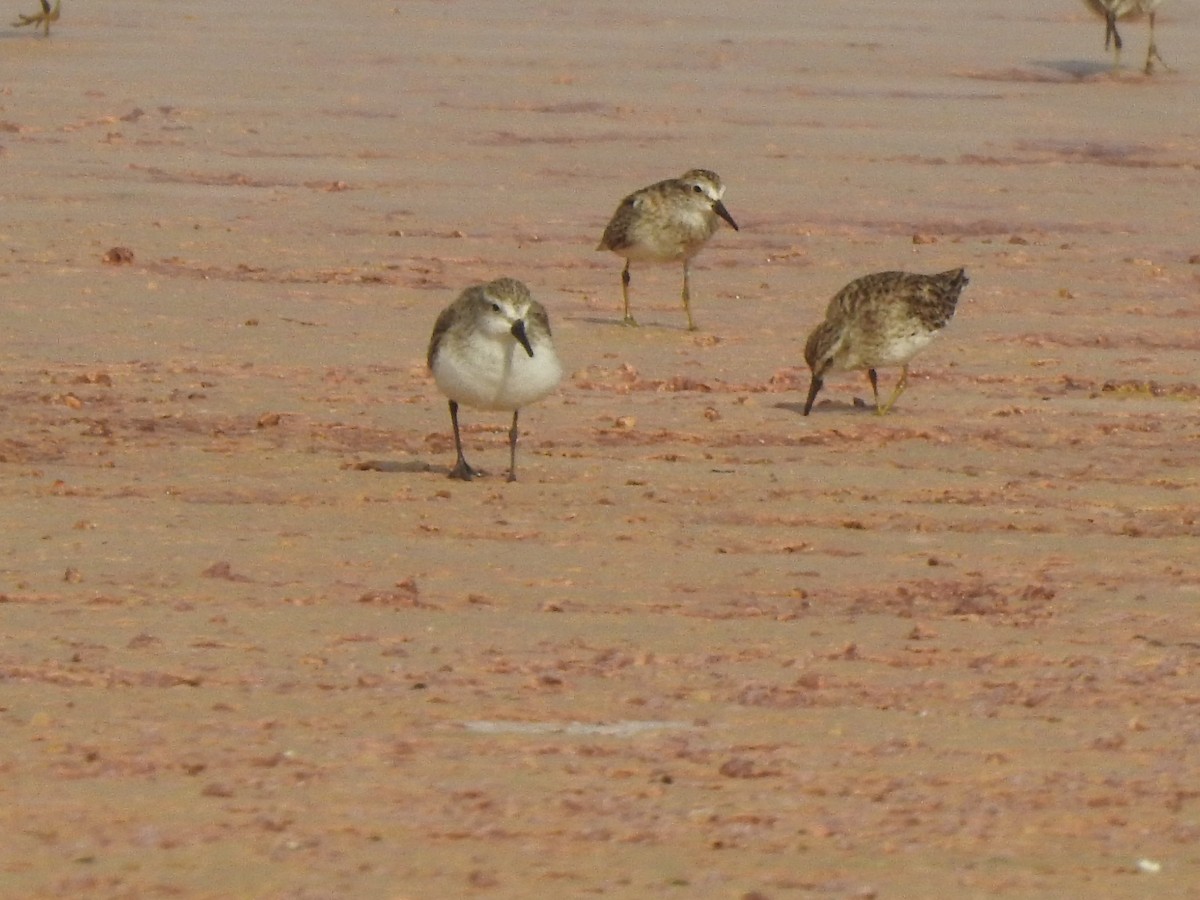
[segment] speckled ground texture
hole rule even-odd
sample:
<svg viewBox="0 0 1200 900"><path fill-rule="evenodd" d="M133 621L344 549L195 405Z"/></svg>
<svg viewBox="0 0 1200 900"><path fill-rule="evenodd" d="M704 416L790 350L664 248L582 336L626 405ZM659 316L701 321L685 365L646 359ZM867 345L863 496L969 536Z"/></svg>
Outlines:
<svg viewBox="0 0 1200 900"><path fill-rule="evenodd" d="M6 898L953 898L1200 897L1200 239L1198 235L1200 7L1180 1L1161 8L1157 42L1172 70L1144 77L1145 23L1125 24L1126 66L1112 74L1100 23L1078 2L757 4L396 2L352 4L66 0L48 40L28 29L0 31L0 735L0 895ZM464 411L468 456L493 476L467 485L444 477L454 458L446 408L423 364L434 317L464 286L506 274L523 279L549 310L567 373L559 392L522 414L522 481L505 484L507 417ZM835 291L862 273L892 269L934 272L963 265L971 279L951 326L919 358L892 415L875 417L862 374L834 375L805 419L803 341ZM622 195L694 166L717 170L741 232L722 227L692 267L697 333L685 331L677 266L633 267L634 330L620 326L620 258L592 249Z"/></svg>

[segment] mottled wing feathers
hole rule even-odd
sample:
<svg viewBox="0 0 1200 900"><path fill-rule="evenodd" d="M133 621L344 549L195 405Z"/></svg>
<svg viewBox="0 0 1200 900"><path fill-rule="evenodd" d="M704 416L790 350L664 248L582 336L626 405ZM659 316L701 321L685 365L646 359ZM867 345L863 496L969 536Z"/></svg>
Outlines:
<svg viewBox="0 0 1200 900"><path fill-rule="evenodd" d="M548 336L551 336L551 330L548 313L541 303L536 301L532 301L525 316L528 330L532 332L541 332Z"/></svg>
<svg viewBox="0 0 1200 900"><path fill-rule="evenodd" d="M457 315L457 309L465 294L459 297L454 304L443 309L436 320L427 351L427 366L432 370L437 352L445 335L450 328Z"/></svg>
<svg viewBox="0 0 1200 900"><path fill-rule="evenodd" d="M432 371L434 360L445 336L459 319L470 315L470 307L475 306L484 301L484 293L486 286L481 284L469 287L462 291L458 297L440 313L435 323L427 353L427 364Z"/></svg>
<svg viewBox="0 0 1200 900"><path fill-rule="evenodd" d="M861 277L849 283L836 293L828 304L825 317L827 321L837 320L851 321L857 318L863 308L872 302L875 296L894 293L902 280L906 277L907 273L890 271L877 273Z"/></svg>
<svg viewBox="0 0 1200 900"><path fill-rule="evenodd" d="M637 190L622 200L610 220L596 249L602 250L620 251L637 243L640 239L632 225L648 213L652 215L656 207L661 207L665 204L668 210L690 193L689 183L700 179L719 186L720 180L716 173L702 169L692 169L679 178L665 179Z"/></svg>
<svg viewBox="0 0 1200 900"><path fill-rule="evenodd" d="M621 201L605 229L597 250L619 251L632 245L635 241L631 225L639 216L642 205L653 192L662 192L671 182L666 180L639 190L627 196Z"/></svg>
<svg viewBox="0 0 1200 900"><path fill-rule="evenodd" d="M939 329L947 324L952 317L961 291L968 282L962 267L933 275L925 275L894 271L876 273L859 278L844 287L831 299L826 312L826 320L854 321L878 308L880 297L888 297L891 304L902 305L932 328Z"/></svg>

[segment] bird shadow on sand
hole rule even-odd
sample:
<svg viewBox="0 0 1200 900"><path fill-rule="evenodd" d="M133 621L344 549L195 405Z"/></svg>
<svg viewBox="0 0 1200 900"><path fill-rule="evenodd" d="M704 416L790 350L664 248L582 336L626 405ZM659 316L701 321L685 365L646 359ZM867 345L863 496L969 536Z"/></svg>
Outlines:
<svg viewBox="0 0 1200 900"><path fill-rule="evenodd" d="M815 403L809 415L819 413L839 413L875 414L876 408L862 399L855 397L851 403L832 400L822 400ZM801 402L780 402L773 405L774 408L789 411L803 416L805 403Z"/></svg>
<svg viewBox="0 0 1200 900"><path fill-rule="evenodd" d="M447 466L439 466L419 460L400 461L371 459L354 464L351 468L355 471L369 471L396 474L423 474L433 472L448 474L451 469Z"/></svg>
<svg viewBox="0 0 1200 900"><path fill-rule="evenodd" d="M1015 83L1074 83L1090 80L1100 80L1113 75L1111 60L1061 60L1031 60L1027 66L993 70L970 70L959 73L966 77L978 80Z"/></svg>
<svg viewBox="0 0 1200 900"><path fill-rule="evenodd" d="M620 319L613 317L587 316L565 316L569 320L593 325L614 326L621 329L628 329L632 334L641 331L679 331L688 332L685 325L678 326L655 322L645 322L639 321L637 326L628 326Z"/></svg>
<svg viewBox="0 0 1200 900"><path fill-rule="evenodd" d="M1113 70L1111 60L1091 60L1069 59L1067 60L1036 60L1032 61L1034 65L1055 71L1073 79L1087 79L1112 74Z"/></svg>

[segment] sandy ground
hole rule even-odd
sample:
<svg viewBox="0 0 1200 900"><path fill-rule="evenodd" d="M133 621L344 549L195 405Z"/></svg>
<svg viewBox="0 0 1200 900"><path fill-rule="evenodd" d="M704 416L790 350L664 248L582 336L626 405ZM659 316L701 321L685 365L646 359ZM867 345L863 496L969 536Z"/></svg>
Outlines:
<svg viewBox="0 0 1200 900"><path fill-rule="evenodd" d="M1157 37L1172 71L1142 76L1145 24L1126 25L1127 67L1111 75L1101 25L1077 2L756 4L397 2L352 4L70 0L48 41L26 29L0 32L0 411L0 897L378 898L1200 897L1200 489L1200 246L1198 232L1200 13L1193 3L1166 4ZM449 416L423 365L435 314L466 285L506 274L524 279L549 309L568 374L559 393L523 414L522 481L449 482ZM937 271L961 264L972 278L954 323L921 358L892 416L873 416L865 377L833 376L807 419L802 344L834 290L881 268ZM693 269L698 334L684 331L675 266L634 270L636 330L620 327L619 258L592 250L618 199L632 189L698 165L720 172L741 231L721 230ZM466 412L471 461L504 472L506 417Z"/></svg>

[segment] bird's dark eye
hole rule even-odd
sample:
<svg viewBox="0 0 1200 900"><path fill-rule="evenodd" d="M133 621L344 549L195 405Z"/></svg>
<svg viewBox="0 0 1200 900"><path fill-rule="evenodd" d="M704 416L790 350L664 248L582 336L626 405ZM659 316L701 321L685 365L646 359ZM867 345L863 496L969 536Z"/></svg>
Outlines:
<svg viewBox="0 0 1200 900"><path fill-rule="evenodd" d="M491 305L492 310L495 312L500 312L501 308L499 304L494 301Z"/></svg>
<svg viewBox="0 0 1200 900"><path fill-rule="evenodd" d="M697 193L702 193L703 191L702 187L699 185L694 185L693 187L693 191Z"/></svg>

